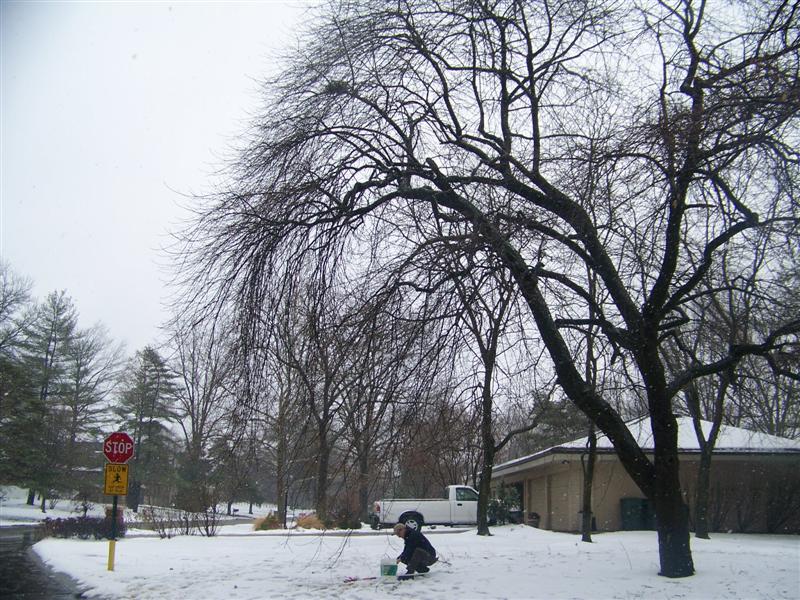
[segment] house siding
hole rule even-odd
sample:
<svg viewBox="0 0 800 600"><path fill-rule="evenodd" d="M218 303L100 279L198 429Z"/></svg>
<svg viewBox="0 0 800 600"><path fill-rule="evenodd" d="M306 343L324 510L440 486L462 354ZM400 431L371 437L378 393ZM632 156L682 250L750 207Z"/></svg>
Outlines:
<svg viewBox="0 0 800 600"><path fill-rule="evenodd" d="M800 533L800 454L753 456L755 457L722 455L713 458L711 477L710 523L713 531ZM512 473L497 473L494 483L523 484L523 508L527 518L533 513L540 515L539 527L549 530L571 532L579 531L581 526L582 488L583 475L580 457L575 454L554 454L528 468L522 468ZM623 499L645 499L644 495L627 473L615 455L600 454L595 468L592 497L592 509L596 531L616 531L624 528L621 506ZM699 461L698 454L681 456L681 481L687 504L693 508Z"/></svg>
<svg viewBox="0 0 800 600"><path fill-rule="evenodd" d="M712 459L711 476L709 491L709 527L713 531L800 533L800 456L776 456L769 459L733 459L723 456ZM691 508L694 502L699 461L682 463L682 486Z"/></svg>

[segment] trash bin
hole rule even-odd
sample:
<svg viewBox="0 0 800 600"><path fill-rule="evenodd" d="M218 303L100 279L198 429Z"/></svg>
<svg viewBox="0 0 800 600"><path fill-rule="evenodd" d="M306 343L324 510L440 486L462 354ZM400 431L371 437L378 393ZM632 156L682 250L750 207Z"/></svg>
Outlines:
<svg viewBox="0 0 800 600"><path fill-rule="evenodd" d="M621 510L622 530L630 531L637 530L655 530L655 514L650 502L644 498L622 498L620 501Z"/></svg>
<svg viewBox="0 0 800 600"><path fill-rule="evenodd" d="M620 502L622 530L630 531L642 529L642 523L641 498L621 498Z"/></svg>

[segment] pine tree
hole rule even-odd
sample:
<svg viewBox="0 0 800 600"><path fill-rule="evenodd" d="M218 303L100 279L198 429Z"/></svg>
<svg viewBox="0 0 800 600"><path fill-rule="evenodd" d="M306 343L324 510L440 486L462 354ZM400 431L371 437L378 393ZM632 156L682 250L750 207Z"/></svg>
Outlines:
<svg viewBox="0 0 800 600"><path fill-rule="evenodd" d="M136 512L143 499L142 487L146 488L151 496L169 497L171 491L175 457L175 444L169 425L175 421L174 405L175 397L175 374L169 370L164 360L154 348L147 346L131 359L123 376L122 391L114 411L119 417L119 428L130 434L134 441L134 456L131 462L131 481L126 505Z"/></svg>
<svg viewBox="0 0 800 600"><path fill-rule="evenodd" d="M0 263L0 484L17 484L21 482L21 474L33 471L28 465L33 462L33 457L28 455L31 448L24 444L25 419L20 418L27 415L21 410L22 403L33 394L21 363L20 350L21 331L32 314L30 302L30 282L17 276L6 263Z"/></svg>
<svg viewBox="0 0 800 600"><path fill-rule="evenodd" d="M35 487L35 478L36 466L43 461L39 456L38 431L39 426L34 415L28 412L25 407L34 395L34 391L18 357L4 352L0 354L0 484L17 485Z"/></svg>
<svg viewBox="0 0 800 600"><path fill-rule="evenodd" d="M87 477L85 467L96 467L101 461L92 450L97 448L104 434L104 427L111 416L108 411L107 401L116 384L121 363L122 347L113 345L105 329L99 325L89 329L78 331L66 348L65 367L63 378L62 393L66 429L64 433L66 445L63 455L66 475L71 489L89 492L100 484L95 475Z"/></svg>
<svg viewBox="0 0 800 600"><path fill-rule="evenodd" d="M64 403L64 376L66 372L67 350L73 339L77 322L77 313L72 301L64 291L52 292L35 310L33 317L22 330L22 339L20 345L20 365L28 382L25 388L27 392L19 398L14 428L15 438L12 442L14 450L24 454L17 462L21 470L20 475L30 487L29 502L33 503L33 490L39 491L43 512L47 497L69 486L63 478L66 414Z"/></svg>

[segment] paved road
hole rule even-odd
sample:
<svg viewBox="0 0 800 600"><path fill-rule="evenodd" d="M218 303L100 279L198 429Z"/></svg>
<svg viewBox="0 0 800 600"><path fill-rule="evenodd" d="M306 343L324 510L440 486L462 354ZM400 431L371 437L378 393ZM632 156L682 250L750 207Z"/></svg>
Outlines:
<svg viewBox="0 0 800 600"><path fill-rule="evenodd" d="M0 598L27 600L62 600L82 597L76 583L65 575L56 573L45 566L30 547L37 541L34 527L30 526L0 527Z"/></svg>

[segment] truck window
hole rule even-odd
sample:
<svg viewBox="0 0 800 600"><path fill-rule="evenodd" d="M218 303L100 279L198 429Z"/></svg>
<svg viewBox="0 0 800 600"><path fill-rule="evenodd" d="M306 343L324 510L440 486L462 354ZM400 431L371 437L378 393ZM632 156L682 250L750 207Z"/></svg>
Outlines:
<svg viewBox="0 0 800 600"><path fill-rule="evenodd" d="M467 488L456 488L456 501L478 501L478 494L471 489Z"/></svg>

